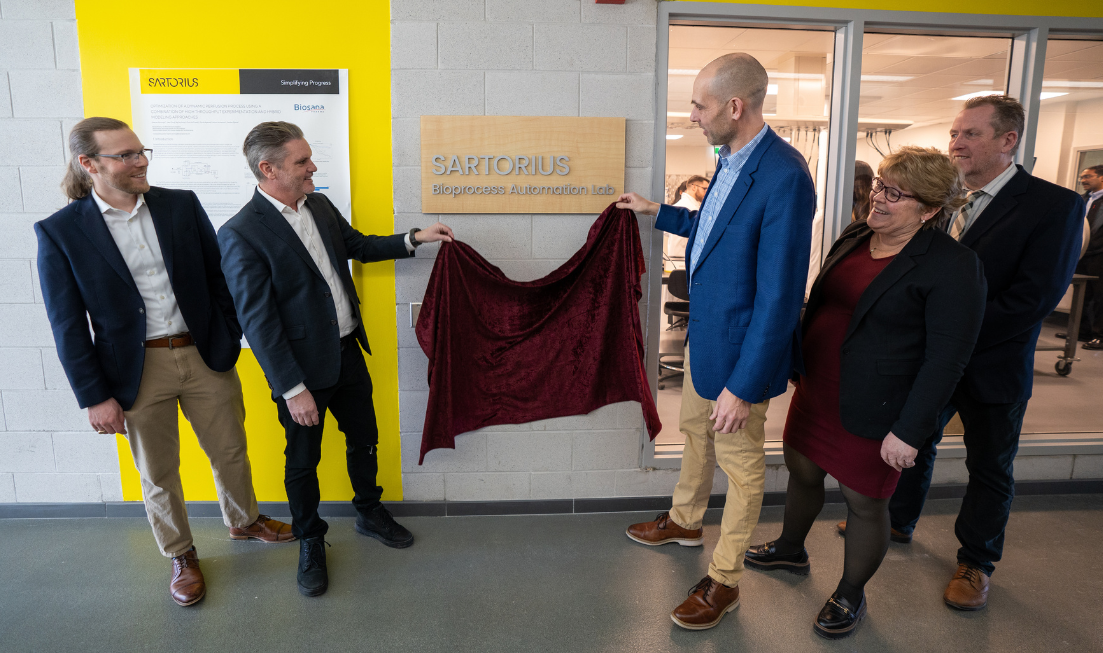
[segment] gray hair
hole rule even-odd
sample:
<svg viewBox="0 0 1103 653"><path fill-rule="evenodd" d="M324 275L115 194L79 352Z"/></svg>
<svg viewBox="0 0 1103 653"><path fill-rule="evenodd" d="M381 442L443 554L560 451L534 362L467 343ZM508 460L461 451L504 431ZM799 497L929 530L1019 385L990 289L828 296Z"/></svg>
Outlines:
<svg viewBox="0 0 1103 653"><path fill-rule="evenodd" d="M258 181L264 181L265 177L258 167L263 160L278 166L286 156L286 143L294 140L305 139L302 131L297 125L282 121L272 121L258 124L246 136L243 147L243 152L246 157L250 169Z"/></svg>
<svg viewBox="0 0 1103 653"><path fill-rule="evenodd" d="M78 161L80 156L93 156L98 154L99 145L95 137L95 132L129 129L129 124L120 120L104 117L91 117L78 122L72 129L68 137L68 145L71 156L61 186L64 193L71 200L77 200L87 196L91 191L93 184L91 177Z"/></svg>

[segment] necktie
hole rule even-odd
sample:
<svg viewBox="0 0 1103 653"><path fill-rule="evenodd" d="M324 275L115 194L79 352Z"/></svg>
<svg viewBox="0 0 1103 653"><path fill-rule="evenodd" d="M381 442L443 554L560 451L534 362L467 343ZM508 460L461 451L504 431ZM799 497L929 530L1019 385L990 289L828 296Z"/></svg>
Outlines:
<svg viewBox="0 0 1103 653"><path fill-rule="evenodd" d="M950 235L957 240L960 240L963 233L968 223L971 211L976 200L981 196L982 192L978 191L970 191L967 196L967 203L961 207L957 217L952 224L950 231Z"/></svg>

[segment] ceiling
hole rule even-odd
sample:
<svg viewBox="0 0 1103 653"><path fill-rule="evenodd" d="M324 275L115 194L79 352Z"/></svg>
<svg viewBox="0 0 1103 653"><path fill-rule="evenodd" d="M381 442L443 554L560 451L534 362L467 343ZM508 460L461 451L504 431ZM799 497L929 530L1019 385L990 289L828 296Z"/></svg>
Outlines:
<svg viewBox="0 0 1103 653"><path fill-rule="evenodd" d="M1005 88L1011 39L1004 38L866 33L863 40L863 59L859 109L860 125L872 128L919 126L951 121L963 104L954 97L985 91L1001 91ZM834 41L833 31L691 26L671 25L668 82L668 134L683 136L676 145L707 145L698 128L687 121L687 115L694 77L704 65L725 53L743 51L757 58L771 75L771 85L777 85L781 97L794 77L822 79L823 109L812 111L805 87L799 116L784 107L779 111L777 97L768 96L764 111L772 126L816 124L816 114L825 127ZM1058 103L1103 97L1103 43L1096 41L1051 40L1048 44L1043 92L1066 94L1044 100L1043 109ZM792 74L794 57L800 60L799 75Z"/></svg>

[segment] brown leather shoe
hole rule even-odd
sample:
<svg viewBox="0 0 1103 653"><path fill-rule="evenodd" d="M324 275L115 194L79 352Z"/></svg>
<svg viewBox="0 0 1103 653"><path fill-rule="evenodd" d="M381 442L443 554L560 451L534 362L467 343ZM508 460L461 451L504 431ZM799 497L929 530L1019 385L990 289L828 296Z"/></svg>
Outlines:
<svg viewBox="0 0 1103 653"><path fill-rule="evenodd" d="M173 571L170 583L170 595L175 602L182 606L194 605L205 597L205 582L198 563L197 552L194 546L190 550L179 556L172 558Z"/></svg>
<svg viewBox="0 0 1103 653"><path fill-rule="evenodd" d="M890 537L891 541L904 544L909 544L912 540L913 536L902 532L890 527ZM847 521L842 521L837 524L837 528L840 535L845 536Z"/></svg>
<svg viewBox="0 0 1103 653"><path fill-rule="evenodd" d="M739 606L739 588L727 586L707 576L690 590L689 597L671 613L672 620L680 627L692 630L702 630L711 628L719 624L724 615Z"/></svg>
<svg viewBox="0 0 1103 653"><path fill-rule="evenodd" d="M230 538L236 540L256 539L270 543L281 543L295 541L295 537L292 533L290 525L270 518L266 515L261 514L254 523L244 528L230 527Z"/></svg>
<svg viewBox="0 0 1103 653"><path fill-rule="evenodd" d="M944 600L946 604L955 609L966 611L974 611L986 608L990 577L978 568L960 562L957 570L947 587L944 594Z"/></svg>
<svg viewBox="0 0 1103 653"><path fill-rule="evenodd" d="M658 515L654 521L631 525L626 531L627 536L631 539L642 544L653 546L676 542L682 546L703 546L703 529L690 530L683 528L671 519L668 512L663 512Z"/></svg>

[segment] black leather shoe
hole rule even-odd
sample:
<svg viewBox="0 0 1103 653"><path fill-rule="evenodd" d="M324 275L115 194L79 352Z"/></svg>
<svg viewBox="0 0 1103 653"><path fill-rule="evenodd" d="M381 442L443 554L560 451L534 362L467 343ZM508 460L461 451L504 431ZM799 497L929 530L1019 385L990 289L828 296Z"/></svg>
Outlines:
<svg viewBox="0 0 1103 653"><path fill-rule="evenodd" d="M1082 349L1089 350L1099 350L1103 349L1103 338L1096 338L1086 342L1082 345Z"/></svg>
<svg viewBox="0 0 1103 653"><path fill-rule="evenodd" d="M802 548L799 552L792 554L778 554L776 548L776 540L765 544L750 547L745 554L745 565L759 570L768 571L783 569L799 575L808 575L810 570L810 563L806 549Z"/></svg>
<svg viewBox="0 0 1103 653"><path fill-rule="evenodd" d="M844 598L835 593L828 600L820 612L814 624L814 631L822 637L829 639L839 639L844 638L852 634L858 623L866 615L866 599L864 594L860 604L856 607Z"/></svg>
<svg viewBox="0 0 1103 653"><path fill-rule="evenodd" d="M303 595L312 597L324 594L328 588L328 578L325 549L326 543L323 536L311 538L304 538L300 540L300 554L297 575L298 589Z"/></svg>
<svg viewBox="0 0 1103 653"><path fill-rule="evenodd" d="M386 507L381 504L367 514L358 515L355 525L356 531L362 534L376 539L388 546L394 548L407 548L413 544L413 535L405 528L396 522Z"/></svg>
<svg viewBox="0 0 1103 653"><path fill-rule="evenodd" d="M1078 340L1082 342L1087 342L1093 339L1089 334L1082 332L1078 334ZM1054 334L1056 338L1063 339L1067 339L1068 335L1067 332L1058 332Z"/></svg>

